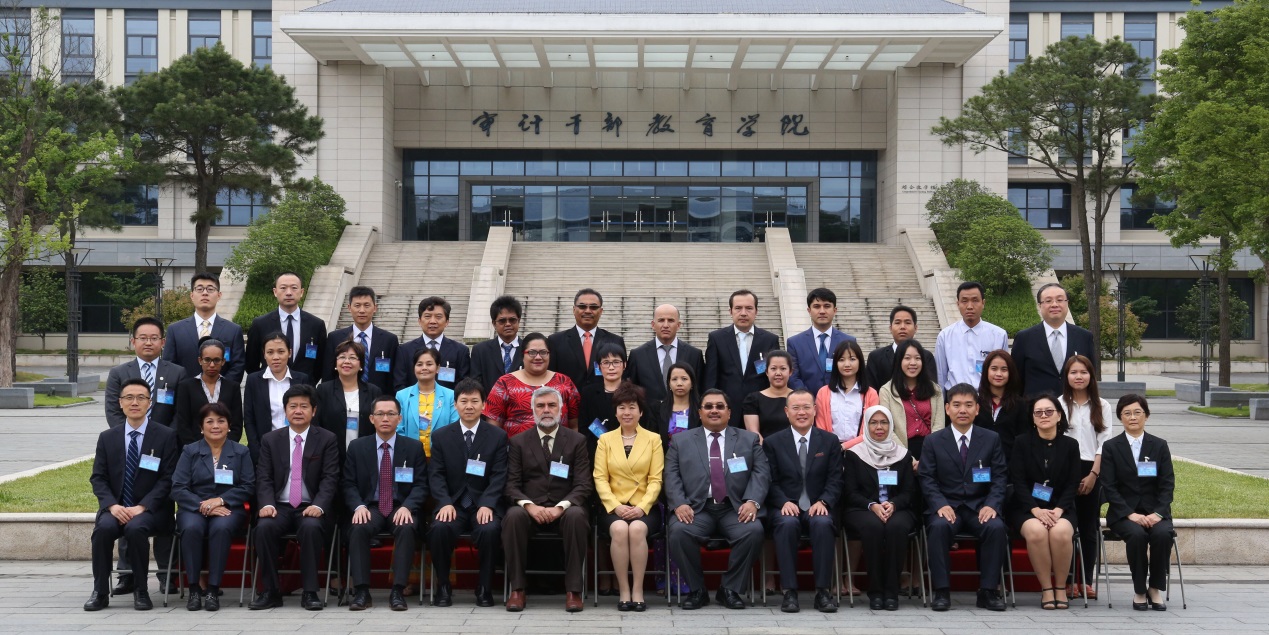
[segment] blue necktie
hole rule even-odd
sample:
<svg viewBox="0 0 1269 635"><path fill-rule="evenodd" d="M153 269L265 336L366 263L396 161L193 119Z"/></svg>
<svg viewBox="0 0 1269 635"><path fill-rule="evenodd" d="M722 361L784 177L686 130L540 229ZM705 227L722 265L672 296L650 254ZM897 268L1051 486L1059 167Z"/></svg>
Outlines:
<svg viewBox="0 0 1269 635"><path fill-rule="evenodd" d="M153 406L155 399L153 398L155 385L153 371L153 364L148 362L142 364L143 378L146 382L149 385L152 397L150 404L147 410L147 420L149 419L152 412Z"/></svg>
<svg viewBox="0 0 1269 635"><path fill-rule="evenodd" d="M825 368L826 362L828 358L828 353L826 341L829 335L823 333L819 335L819 346L818 350L819 356L819 367L821 370Z"/></svg>
<svg viewBox="0 0 1269 635"><path fill-rule="evenodd" d="M368 382L371 365L371 359L369 343L365 332L363 330L358 336L361 345L365 352L365 358L363 364L363 370L361 376L361 380Z"/></svg>
<svg viewBox="0 0 1269 635"><path fill-rule="evenodd" d="M134 505L132 493L136 472L139 466L140 454L138 439L141 433L136 430L129 432L130 440L125 461L124 472L124 478L121 493L121 502L124 507L130 507Z"/></svg>
<svg viewBox="0 0 1269 635"><path fill-rule="evenodd" d="M512 372L512 352L514 348L511 344L502 344L503 356L504 374Z"/></svg>

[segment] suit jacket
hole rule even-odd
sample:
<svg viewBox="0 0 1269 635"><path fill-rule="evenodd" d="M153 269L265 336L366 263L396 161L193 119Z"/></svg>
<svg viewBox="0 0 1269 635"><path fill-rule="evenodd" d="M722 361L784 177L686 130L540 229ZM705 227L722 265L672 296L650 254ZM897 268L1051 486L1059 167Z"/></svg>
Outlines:
<svg viewBox="0 0 1269 635"><path fill-rule="evenodd" d="M173 479L171 498L185 511L196 512L202 501L214 497L223 498L226 506L238 511L255 496L255 482L254 467L247 447L231 440L226 442L222 448L219 462L215 467L226 467L232 471L233 484L217 484L211 459L213 455L210 446L203 440L183 446Z"/></svg>
<svg viewBox="0 0 1269 635"><path fill-rule="evenodd" d="M1075 499L1082 474L1078 440L1065 435L1058 435L1052 442L1051 456L1046 457L1045 449L1050 442L1040 438L1033 429L1017 437L1013 443L1013 450L1009 464L1009 475L1013 490L1011 505L1017 510L1029 514L1031 509L1038 507L1045 509L1062 508L1064 517L1073 518ZM1054 488L1049 502L1032 497L1033 486L1038 483Z"/></svg>
<svg viewBox="0 0 1269 635"><path fill-rule="evenodd" d="M865 363L864 374L870 387L880 392L881 388L887 383L891 381L894 362L895 351L890 344L880 347L870 352ZM923 356L923 368L932 381L937 384L937 370L934 356L927 348Z"/></svg>
<svg viewBox="0 0 1269 635"><path fill-rule="evenodd" d="M150 421L169 427L172 425L175 415L175 404L160 403L158 391L165 388L175 394L179 382L185 378L184 368L174 363L161 358L155 361L154 390L152 396ZM107 422L110 427L117 427L126 423L126 418L119 403L119 398L124 381L135 378L143 378L139 361L135 357L113 368L109 371L105 393L104 404Z"/></svg>
<svg viewBox="0 0 1269 635"><path fill-rule="evenodd" d="M1157 463L1157 477L1138 477L1129 440L1124 432L1103 443L1100 479L1105 497L1109 504L1106 517L1108 525L1123 519L1132 513L1148 514L1157 513L1165 519L1171 519L1170 507L1173 500L1175 484L1174 469L1167 441L1148 433L1143 433L1140 456L1142 461L1149 460Z"/></svg>
<svg viewBox="0 0 1269 635"><path fill-rule="evenodd" d="M504 431L482 420L476 427L471 452L467 451L462 424L447 426L437 430L432 437L432 456L428 466L428 476L431 493L438 509L446 505L461 507L464 500L469 497L472 507L489 507L501 516L504 511L503 494L507 481L508 439ZM466 473L467 459L478 459L486 464L484 476L477 476Z"/></svg>
<svg viewBox="0 0 1269 635"><path fill-rule="evenodd" d="M1011 408L1002 408L993 420L991 408L983 409L980 405L980 412L973 422L976 429L988 429L1000 435L1003 450L1008 458L1012 461L1015 439L1032 432L1033 428L1032 416L1025 400L1021 400L1018 404Z"/></svg>
<svg viewBox="0 0 1269 635"><path fill-rule="evenodd" d="M594 471L595 490L605 510L610 513L619 505L630 505L638 507L647 515L658 499L662 490L665 459L659 434L638 425L629 457L626 456L620 427L600 436L595 454Z"/></svg>
<svg viewBox="0 0 1269 635"><path fill-rule="evenodd" d="M381 394L394 394L392 365L395 360L399 345L397 336L375 324L372 330L369 349L371 360L369 370L369 383L379 388ZM323 383L338 379L335 368L334 351L337 346L352 337L353 327L349 326L331 332L328 336L324 350L328 352L321 376ZM375 361L381 357L387 360L389 370L381 372L375 369Z"/></svg>
<svg viewBox="0 0 1269 635"><path fill-rule="evenodd" d="M314 423L334 434L337 440L340 453L340 465L344 465L347 449L346 439L347 407L341 382L337 380L325 381L316 388L319 402L323 407L319 407ZM376 385L358 381L358 438L374 435L374 428L370 418L372 401L382 394Z"/></svg>
<svg viewBox="0 0 1269 635"><path fill-rule="evenodd" d="M292 370L302 372L307 376L315 379L321 377L321 371L326 365L325 359L327 336L326 326L323 320L312 314L299 309L299 348L293 352L293 360L289 365ZM249 327L245 352L245 373L253 373L265 367L263 356L263 338L273 332L284 332L278 310L276 307L268 313L255 318ZM311 343L317 347L316 358L307 358L306 347Z"/></svg>
<svg viewBox="0 0 1269 635"><path fill-rule="evenodd" d="M572 506L584 506L594 491L593 475L585 438L579 433L563 426L557 426L550 457L543 451L540 439L535 427L510 439L508 450L508 466L505 493L510 505L522 500L528 500L539 506L554 506L563 501L569 501ZM549 470L551 461L562 461L569 466L569 478L551 477Z"/></svg>
<svg viewBox="0 0 1269 635"><path fill-rule="evenodd" d="M1048 342L1048 330L1043 322L1017 332L1011 354L1022 379L1025 395L1032 396L1047 392L1056 395L1061 395L1063 382L1060 376L1060 369L1054 364ZM1068 322L1066 326L1066 349L1064 360L1078 354L1086 356L1093 360L1099 360L1099 352L1091 332ZM1099 374L1099 368L1092 368L1095 380Z"/></svg>
<svg viewBox="0 0 1269 635"><path fill-rule="evenodd" d="M763 439L763 447L771 473L767 502L770 514L778 514L781 507L788 502L797 503L804 487L811 503L822 501L829 510L834 510L841 497L842 489L842 448L835 435L824 431L812 425L809 434L806 470L801 469L792 428L786 428Z"/></svg>
<svg viewBox="0 0 1269 635"><path fill-rule="evenodd" d="M707 428L699 427L676 433L671 441L666 460L665 481L666 501L671 511L686 504L699 514L703 511L710 494L710 473ZM725 458L745 457L747 469L741 472L731 472L724 463L726 489L733 508L738 512L741 505L750 500L762 504L766 501L770 482L770 469L758 435L743 429L730 427L723 433Z"/></svg>
<svg viewBox="0 0 1269 635"><path fill-rule="evenodd" d="M502 358L503 352L501 346L503 342L499 337L494 338L477 343L470 351L470 368L468 376L479 381L483 389L483 395L487 397L494 384L505 372ZM523 364L523 354L522 345L517 345L512 352L512 371L518 370Z"/></svg>
<svg viewBox="0 0 1269 635"><path fill-rule="evenodd" d="M470 352L466 345L450 337L443 337L440 348L441 368L449 367L455 369L455 381L441 381L438 376L437 384L452 390L458 381L470 374ZM393 372L393 386L397 392L417 383L413 363L414 354L426 346L425 336L420 337L400 345L398 349Z"/></svg>
<svg viewBox="0 0 1269 635"><path fill-rule="evenodd" d="M427 462L421 442L397 434L391 459L394 468L392 498L394 505L406 508L416 517L420 515L428 493ZM379 483L379 471L378 447L382 441L376 434L356 439L348 447L343 469L343 490L344 500L350 511L355 511L359 506L374 507L377 500L375 493ZM395 482L395 469L404 467L413 470L412 483ZM416 519L416 524L422 524L422 519Z"/></svg>
<svg viewBox="0 0 1269 635"><path fill-rule="evenodd" d="M302 452L303 462L302 479L311 496L311 504L321 509L327 514L331 513L340 487L341 468L338 462L338 442L334 435L319 426L310 425ZM256 475L256 496L259 507L276 506L278 498L289 477L292 451L288 426L265 434L260 438Z"/></svg>
<svg viewBox="0 0 1269 635"><path fill-rule="evenodd" d="M866 463L854 451L845 451L844 456L844 487L843 500L847 511L867 510L869 504L879 502L879 481L876 468ZM896 473L897 485L888 486L888 499L894 506L896 511L910 509L920 494L917 488L916 475L911 468L912 456L905 452L897 461L888 467Z"/></svg>
<svg viewBox="0 0 1269 635"><path fill-rule="evenodd" d="M548 369L564 374L570 378L579 391L587 384L603 380L594 372L598 359L593 357L588 364L583 351L581 339L575 325L547 337L548 348L551 352ZM591 349L593 356L597 355L601 347L606 344L616 344L625 352L626 348L624 338L596 326Z"/></svg>
<svg viewBox="0 0 1269 635"><path fill-rule="evenodd" d="M260 455L260 441L264 435L274 430L273 426L268 382L264 376L270 370L266 369L250 373L245 380L243 403L244 420L243 427L253 459L259 461ZM303 384L312 385L309 376L297 371L291 370L291 385ZM318 412L316 416L320 418L321 408L319 403Z"/></svg>
<svg viewBox="0 0 1269 635"><path fill-rule="evenodd" d="M954 508L964 505L976 511L985 506L991 507L1000 515L1006 494L1007 465L998 435L986 429L973 428L967 454L968 461L962 462L954 428L949 426L929 435L923 445L918 470L921 487L927 502L927 514L934 514L945 505ZM972 483L972 468L976 468L980 465L991 468L990 483Z"/></svg>
<svg viewBox="0 0 1269 635"><path fill-rule="evenodd" d="M140 446L140 454L159 456L160 463L157 472L138 468L134 477L132 489L133 502L152 512L162 525L169 522L172 515L173 505L170 495L174 473L179 456L175 432L161 425L148 425ZM126 425L111 427L99 434L90 480L93 491L99 502L98 516L108 511L111 506L122 503L122 491L126 458L126 433L132 429Z"/></svg>
<svg viewBox="0 0 1269 635"><path fill-rule="evenodd" d="M194 377L202 372L198 359L199 347L198 324L193 316L171 324L167 330L165 343L161 358L173 362L184 368L186 377ZM225 355L226 361L221 370L221 375L240 384L243 377L246 360L243 342L243 332L240 326L227 319L217 315L212 324L211 337L224 343L227 348Z"/></svg>
<svg viewBox="0 0 1269 635"><path fill-rule="evenodd" d="M711 332L708 337L705 358L705 372L701 392L713 388L721 389L727 394L732 414L730 425L743 428L741 403L748 394L762 390L770 386L766 374L756 372L755 362L762 356L779 347L778 338L773 333L757 327L752 327L752 339L750 343L748 361L743 373L734 327L731 325Z"/></svg>
<svg viewBox="0 0 1269 635"><path fill-rule="evenodd" d="M178 383L177 388L174 419L173 426L178 435L178 441L182 447L202 439L201 422L196 415L209 402L201 384L200 375L196 374ZM228 440L240 442L243 430L243 410L242 395L239 383L222 377L218 402L226 406L230 411Z"/></svg>
<svg viewBox="0 0 1269 635"><path fill-rule="evenodd" d="M666 377L662 376L658 350L661 344L659 340L654 338L630 351L626 374L626 378L644 388L648 402L664 400L668 396ZM677 344L676 361L689 365L692 369L697 382L703 381L704 373L704 356L701 350L680 339Z"/></svg>
<svg viewBox="0 0 1269 635"><path fill-rule="evenodd" d="M830 375L819 361L818 342L818 333L813 327L789 337L786 342L786 347L792 358L793 364L792 373L789 380L789 386L795 390L806 389L814 395L818 393L819 389L828 383ZM837 346L846 341L853 341L857 338L832 327L827 345L827 359L830 363Z"/></svg>

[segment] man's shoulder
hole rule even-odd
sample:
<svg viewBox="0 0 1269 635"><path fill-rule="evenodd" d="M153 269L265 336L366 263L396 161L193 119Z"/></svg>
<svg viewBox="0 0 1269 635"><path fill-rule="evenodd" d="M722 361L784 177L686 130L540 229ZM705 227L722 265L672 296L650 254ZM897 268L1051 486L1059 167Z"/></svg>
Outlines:
<svg viewBox="0 0 1269 635"><path fill-rule="evenodd" d="M1022 329L1015 334L1014 338L1016 344L1018 340L1026 340L1038 334L1042 334L1045 326L1044 322L1041 322ZM1075 325L1067 325L1071 327Z"/></svg>
<svg viewBox="0 0 1269 635"><path fill-rule="evenodd" d="M194 318L191 316L177 321L170 324L166 327L168 338L174 333L183 333L188 330L192 330L196 329L194 322Z"/></svg>
<svg viewBox="0 0 1269 635"><path fill-rule="evenodd" d="M127 361L111 368L108 374L108 379L116 378L121 379L127 375L129 371L129 367L137 367L136 357L132 357Z"/></svg>
<svg viewBox="0 0 1269 635"><path fill-rule="evenodd" d="M408 452L412 454L424 454L424 449L422 443L417 439L409 437L398 435L396 442L398 446L397 448L399 452ZM444 426L440 429L443 429L457 426ZM378 438L372 436L363 438Z"/></svg>
<svg viewBox="0 0 1269 635"><path fill-rule="evenodd" d="M342 341L351 338L353 329L352 325L330 331L328 333L328 340ZM375 328L374 331L376 333L381 329Z"/></svg>

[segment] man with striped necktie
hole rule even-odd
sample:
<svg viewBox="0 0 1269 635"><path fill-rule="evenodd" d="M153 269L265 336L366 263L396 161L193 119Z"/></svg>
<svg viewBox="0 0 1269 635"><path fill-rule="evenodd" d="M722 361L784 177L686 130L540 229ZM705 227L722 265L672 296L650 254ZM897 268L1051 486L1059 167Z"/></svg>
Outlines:
<svg viewBox="0 0 1269 635"><path fill-rule="evenodd" d="M366 354L362 362L362 381L375 385L384 394L394 394L392 364L397 354L399 346L398 336L373 322L377 309L377 295L372 288L365 286L355 286L349 293L347 308L354 324L335 330L328 335L325 350L333 352L342 342L351 340L361 345ZM321 381L337 380L336 363L332 357L322 370Z"/></svg>

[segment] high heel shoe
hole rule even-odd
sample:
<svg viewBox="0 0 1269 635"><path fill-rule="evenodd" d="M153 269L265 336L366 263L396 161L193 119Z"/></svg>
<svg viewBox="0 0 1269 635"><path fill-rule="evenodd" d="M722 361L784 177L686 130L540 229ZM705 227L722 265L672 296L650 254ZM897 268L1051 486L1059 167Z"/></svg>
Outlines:
<svg viewBox="0 0 1269 635"><path fill-rule="evenodd" d="M1132 602L1132 609L1135 611L1147 611L1150 607L1150 602L1147 594L1145 602L1138 602L1134 599Z"/></svg>
<svg viewBox="0 0 1269 635"><path fill-rule="evenodd" d="M1167 607L1165 602L1153 600L1148 592L1147 597L1147 603L1150 609L1154 611L1166 611ZM1160 591L1159 594L1161 596L1164 594Z"/></svg>
<svg viewBox="0 0 1269 635"><path fill-rule="evenodd" d="M1041 588L1041 608L1045 610L1053 610L1057 608L1057 599L1044 601L1043 597L1046 592L1053 592L1056 599L1057 588Z"/></svg>
<svg viewBox="0 0 1269 635"><path fill-rule="evenodd" d="M1066 592L1063 588L1059 587L1054 589L1054 598L1055 608L1058 610L1068 610L1070 607L1069 603L1069 599L1062 599L1057 597L1056 592L1061 591Z"/></svg>

